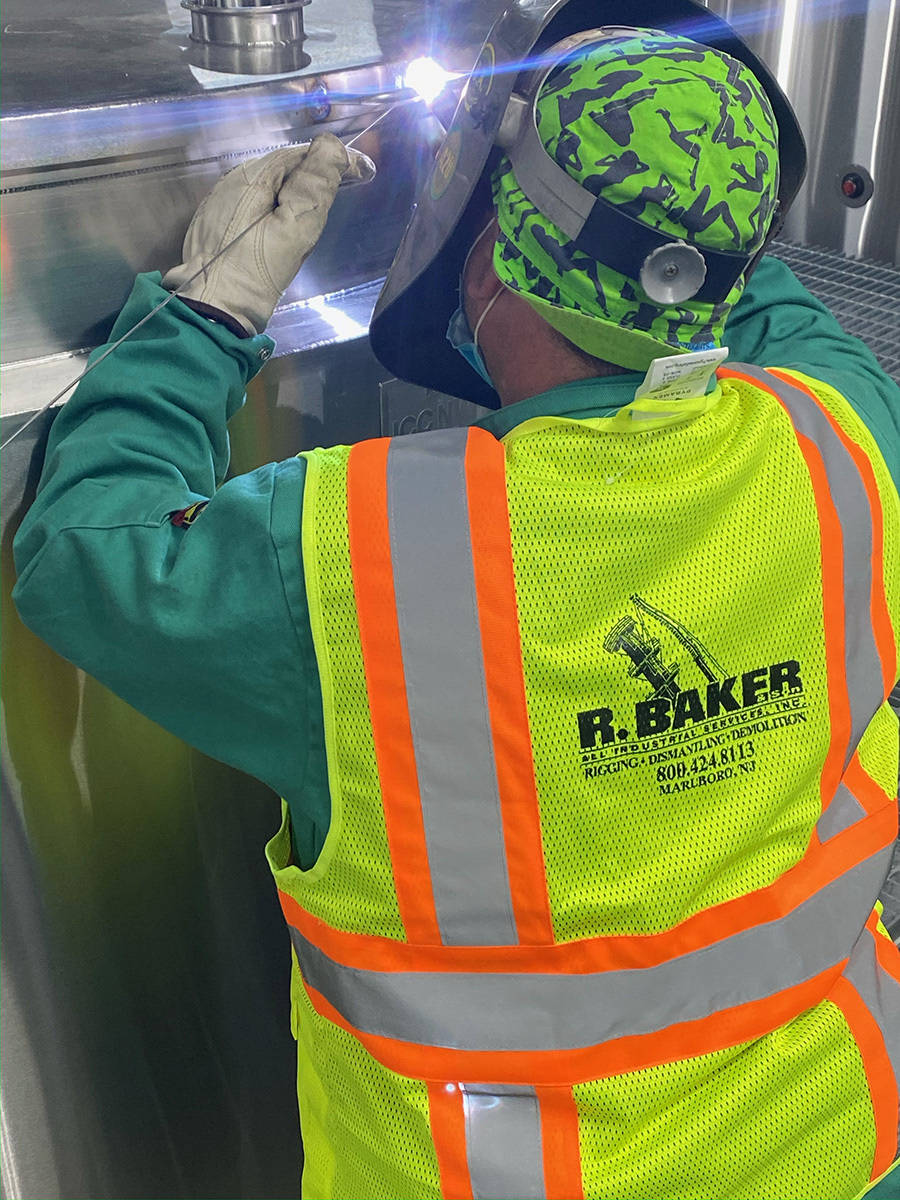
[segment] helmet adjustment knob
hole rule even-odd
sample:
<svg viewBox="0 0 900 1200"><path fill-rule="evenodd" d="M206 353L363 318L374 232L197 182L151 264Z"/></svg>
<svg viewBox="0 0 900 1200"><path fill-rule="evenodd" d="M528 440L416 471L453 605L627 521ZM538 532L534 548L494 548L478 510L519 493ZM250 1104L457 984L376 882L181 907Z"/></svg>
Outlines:
<svg viewBox="0 0 900 1200"><path fill-rule="evenodd" d="M649 299L660 304L670 305L690 299L700 290L706 277L706 263L700 251L684 242L676 242L669 245L661 246L647 255L640 270L639 281L642 289Z"/></svg>

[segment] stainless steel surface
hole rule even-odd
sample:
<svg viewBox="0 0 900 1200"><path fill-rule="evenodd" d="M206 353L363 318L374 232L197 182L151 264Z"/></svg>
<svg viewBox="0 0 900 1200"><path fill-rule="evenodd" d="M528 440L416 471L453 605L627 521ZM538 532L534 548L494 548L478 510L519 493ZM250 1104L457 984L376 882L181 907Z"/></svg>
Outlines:
<svg viewBox="0 0 900 1200"><path fill-rule="evenodd" d="M0 1105L3 1117L0 1139L0 1194L4 1196L59 1196L64 1174L86 1194L87 1180L81 1168L82 1148L98 1135L83 1118L87 1109L76 1110L63 1099L78 1077L72 1060L71 1015L55 975L48 950L48 924L40 882L36 877L21 817L4 775L0 797L0 818L4 830L0 851L0 889L2 904L13 912L3 923L2 972L0 976L0 1032L4 1061Z"/></svg>
<svg viewBox="0 0 900 1200"><path fill-rule="evenodd" d="M218 8L202 4L185 3L192 16L192 41L230 47L253 49L260 51L290 48L303 40L302 9L310 0L298 0L297 4L281 7ZM303 62L281 68L276 60L266 69L261 69L259 73L274 73L293 70L306 65L312 60L306 55Z"/></svg>
<svg viewBox="0 0 900 1200"><path fill-rule="evenodd" d="M182 6L191 13L191 62L208 69L236 73L263 74L294 72L308 65L312 59L302 48L304 37L303 10L312 0L275 0L268 4L253 0L182 0Z"/></svg>
<svg viewBox="0 0 900 1200"><path fill-rule="evenodd" d="M191 9L196 6L208 9L215 8L236 10L254 8L289 9L298 5L303 6L310 4L312 0L181 0L182 6Z"/></svg>
<svg viewBox="0 0 900 1200"><path fill-rule="evenodd" d="M377 279L368 284L278 307L267 330L276 341L274 359L320 349L365 337L371 317L383 280ZM0 381L4 415L23 414L33 415L38 398L52 396L81 374L87 363L87 352L64 354L0 366ZM11 427L15 431L19 426L14 423Z"/></svg>
<svg viewBox="0 0 900 1200"><path fill-rule="evenodd" d="M419 387L398 379L391 379L380 385L381 412L381 435L392 437L438 429L453 428L471 425L490 411L463 399Z"/></svg>
<svg viewBox="0 0 900 1200"><path fill-rule="evenodd" d="M792 242L826 247L849 255L900 264L900 0L775 0L761 7L755 0L711 0L710 7L727 17L776 72L794 106L808 142L810 157L808 178L786 223L784 234ZM854 208L841 193L841 177L855 163L869 171L875 185L869 202Z"/></svg>
<svg viewBox="0 0 900 1200"><path fill-rule="evenodd" d="M266 218L264 213L257 217L219 249L173 291L160 301L147 313L123 332L75 375L74 375L22 425L0 442L0 451L6 448L10 442L22 435L43 413L54 406L81 382L82 378L92 371L146 324L154 319L157 314L186 290L193 281L203 274L219 259ZM358 181L348 177L338 187L355 186ZM353 141L357 140L383 118L379 117ZM348 324L355 332L359 327L350 319ZM344 328L348 323L348 318L343 317ZM335 330L340 328L331 320Z"/></svg>
<svg viewBox="0 0 900 1200"><path fill-rule="evenodd" d="M178 0L68 0L46 0L38 6L30 0L5 0L2 39L4 70L3 115L69 110L153 100L158 101L202 96L206 91L260 83L258 78L201 71L189 61L191 17ZM395 40L382 38L374 15L382 1L352 0L316 0L304 27L312 63L300 74L335 71L382 61L393 62L403 58L402 47ZM409 13L413 0L402 0Z"/></svg>
<svg viewBox="0 0 900 1200"><path fill-rule="evenodd" d="M13 534L34 493L52 413L48 411L3 451L0 598L3 606L2 739L2 1196L13 1198L297 1198L301 1164L288 999L289 944L261 848L278 820L278 800L260 784L202 756L134 712L27 632L11 604ZM440 135L438 124L398 84L406 61L431 49L429 20L459 15L459 6L409 0L315 0L306 13L310 67L288 78L252 79L206 72L188 63L188 14L176 0L120 0L111 19L110 0L48 0L40 6L8 0L4 8L3 216L3 342L1 442L78 372L89 349L103 341L137 270L167 267L179 259L182 235L198 201L223 171L249 155L331 128L373 156L380 169L374 184L340 193L325 237L271 322L279 354L251 386L249 403L230 428L235 473L318 444L355 440L380 433L380 386L386 380L364 337L378 289ZM456 20L455 64L462 68L491 21L486 11L468 49ZM401 107L363 134L399 98Z"/></svg>
<svg viewBox="0 0 900 1200"><path fill-rule="evenodd" d="M67 0L52 0L38 9L19 0L7 0L3 38L5 81L0 165L3 171L3 364L81 352L103 341L137 271L166 268L180 259L183 233L198 202L222 173L248 155L309 138L325 128L354 142L381 112L393 111L359 143L383 168L363 199L341 194L319 247L284 299L288 303L366 284L385 274L441 134L440 125L401 83L406 58L359 66L384 50L410 57L430 48L438 36L450 54L472 60L489 22L492 4L481 5L480 22L453 4L410 0L331 0L313 15L331 27L315 26L306 44L314 57L308 71L271 80L219 75L190 68L185 57L186 32L177 30L174 18L188 16L177 0L124 0L129 21L105 21L117 35L116 56L109 58L95 28L105 0L82 0L74 18ZM118 70L130 37L137 39L130 71ZM133 96L128 75L138 76L143 92ZM68 41L47 28L54 15ZM99 100L100 80L107 82L111 95Z"/></svg>
<svg viewBox="0 0 900 1200"><path fill-rule="evenodd" d="M183 235L196 206L218 177L248 154L307 139L320 130L355 133L369 124L377 112L365 102L366 91L384 92L397 73L378 68L329 77L330 112L328 122L310 123L304 104L305 91L275 87L260 95L250 90L216 96L163 113L152 109L92 110L77 122L11 118L3 149L11 165L33 152L35 135L49 134L57 144L61 133L83 138L80 154L95 140L102 143L104 163L87 158L36 166L9 166L4 173L3 363L81 350L103 341L137 271L164 270L180 260ZM357 145L370 152L382 169L367 187L341 190L323 239L284 299L286 303L366 283L385 274L406 222L420 180L433 155L441 129L421 103L410 98Z"/></svg>
<svg viewBox="0 0 900 1200"><path fill-rule="evenodd" d="M189 285L209 268L238 242L265 219L267 214L263 213L249 224L206 261L176 288L111 343L96 357L76 375L71 377L63 387L40 407L23 425L10 434L7 439L0 441L0 451L6 448L10 442L22 435L40 416L70 392L82 379L119 348L126 341L187 289Z"/></svg>
<svg viewBox="0 0 900 1200"><path fill-rule="evenodd" d="M110 1198L297 1198L301 1163L288 1000L289 944L262 848L278 824L278 800L262 785L195 752L144 718L59 657L23 627L11 603L13 535L32 497L52 413L48 413L3 452L2 489L2 764L3 1194L16 1200L57 1197ZM249 405L230 426L235 473L307 447L379 434L379 386L385 376L360 337L273 361L251 387ZM3 439L25 414L0 421Z"/></svg>

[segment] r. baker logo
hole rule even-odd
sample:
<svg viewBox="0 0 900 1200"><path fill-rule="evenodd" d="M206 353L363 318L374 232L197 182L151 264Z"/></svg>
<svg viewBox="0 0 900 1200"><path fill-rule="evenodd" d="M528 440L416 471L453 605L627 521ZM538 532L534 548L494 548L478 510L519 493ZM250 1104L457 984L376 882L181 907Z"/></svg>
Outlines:
<svg viewBox="0 0 900 1200"><path fill-rule="evenodd" d="M604 638L604 650L628 660L627 675L643 681L648 691L625 719L610 706L587 709L577 714L581 761L586 779L646 765L657 765L657 780L663 792L732 777L736 770L754 771L755 742L746 740L739 748L729 744L806 720L800 662L794 658L763 664L730 674L696 635L678 620L636 595L630 596L636 614L623 616ZM691 662L703 681L697 686L682 686L681 680ZM664 650L663 637L675 649Z"/></svg>

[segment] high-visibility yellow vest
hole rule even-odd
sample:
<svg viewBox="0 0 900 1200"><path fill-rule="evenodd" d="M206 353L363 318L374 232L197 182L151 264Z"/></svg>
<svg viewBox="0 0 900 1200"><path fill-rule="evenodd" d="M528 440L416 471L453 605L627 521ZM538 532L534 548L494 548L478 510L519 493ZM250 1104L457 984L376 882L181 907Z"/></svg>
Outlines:
<svg viewBox="0 0 900 1200"><path fill-rule="evenodd" d="M801 375L739 366L721 372L713 403L701 417L665 426L539 418L499 440L475 427L309 453L301 539L322 690L333 821L319 862L308 872L292 865L287 822L268 848L295 954L293 1013L305 1158L303 1196L315 1198L850 1197L884 1172L897 1156L900 1064L900 958L874 912L897 832L898 724L885 699L898 675L896 632L900 619L900 501L873 438L838 393Z"/></svg>

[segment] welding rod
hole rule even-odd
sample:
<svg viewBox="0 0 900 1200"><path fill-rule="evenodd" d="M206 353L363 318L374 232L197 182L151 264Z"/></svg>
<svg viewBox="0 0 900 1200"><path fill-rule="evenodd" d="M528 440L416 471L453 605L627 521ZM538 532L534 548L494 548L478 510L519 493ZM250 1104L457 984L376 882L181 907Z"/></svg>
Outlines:
<svg viewBox="0 0 900 1200"><path fill-rule="evenodd" d="M238 234L178 287L116 341L50 400L39 409L21 426L0 445L0 451L5 448L45 412L53 406L138 329L153 317L185 288L203 273L226 252L270 214L263 213ZM345 144L348 148L377 124L403 101L398 101L383 112L372 122ZM357 184L357 180L348 180L348 184Z"/></svg>

